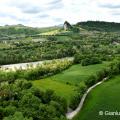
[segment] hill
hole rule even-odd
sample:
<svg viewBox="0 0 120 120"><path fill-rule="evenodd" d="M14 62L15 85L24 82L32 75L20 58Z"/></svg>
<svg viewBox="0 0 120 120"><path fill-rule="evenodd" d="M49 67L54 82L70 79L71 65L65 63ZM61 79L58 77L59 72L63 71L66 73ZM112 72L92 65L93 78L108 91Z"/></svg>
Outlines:
<svg viewBox="0 0 120 120"><path fill-rule="evenodd" d="M32 27L21 25L23 24L19 24L17 25L10 25L0 26L0 40L9 40L21 38L25 38L31 36L36 36L40 34L50 32L55 31L61 28L58 26L49 27L41 28Z"/></svg>
<svg viewBox="0 0 120 120"><path fill-rule="evenodd" d="M97 31L110 32L118 32L119 31L120 33L120 23L109 22L99 21L88 21L86 22L78 22L76 25L90 31L93 30Z"/></svg>

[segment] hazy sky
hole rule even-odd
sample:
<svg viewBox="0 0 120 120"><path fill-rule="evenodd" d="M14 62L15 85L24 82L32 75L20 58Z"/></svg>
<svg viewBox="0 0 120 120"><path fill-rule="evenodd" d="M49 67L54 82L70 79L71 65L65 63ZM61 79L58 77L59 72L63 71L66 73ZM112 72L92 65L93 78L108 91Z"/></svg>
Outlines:
<svg viewBox="0 0 120 120"><path fill-rule="evenodd" d="M55 25L64 24L62 23L66 20L70 22L71 23L75 23L80 21L95 20L107 21L120 22L120 0L0 0L0 25L11 24L22 24L30 26L41 27L51 26Z"/></svg>

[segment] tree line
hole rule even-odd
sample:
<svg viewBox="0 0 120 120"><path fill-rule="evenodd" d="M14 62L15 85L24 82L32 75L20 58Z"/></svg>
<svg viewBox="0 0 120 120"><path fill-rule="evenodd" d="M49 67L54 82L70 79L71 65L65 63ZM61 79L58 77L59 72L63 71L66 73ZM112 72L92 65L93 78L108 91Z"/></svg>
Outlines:
<svg viewBox="0 0 120 120"><path fill-rule="evenodd" d="M17 70L16 68L15 71L10 70L6 71L7 70L1 70L0 73L0 82L7 81L10 83L15 81L17 79L35 80L47 77L48 76L52 76L50 75L56 74L70 67L73 63L73 61L71 60L66 59L62 60L54 60L50 63L44 63L43 65L39 65L39 63L34 69L32 65L32 63L29 67L28 65L28 69L24 70L20 69Z"/></svg>

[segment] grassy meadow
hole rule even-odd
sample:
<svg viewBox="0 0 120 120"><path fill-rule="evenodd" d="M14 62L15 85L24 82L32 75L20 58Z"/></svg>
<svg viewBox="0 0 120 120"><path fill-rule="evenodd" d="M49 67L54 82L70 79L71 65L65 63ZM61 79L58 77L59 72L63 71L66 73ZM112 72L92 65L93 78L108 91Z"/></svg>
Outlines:
<svg viewBox="0 0 120 120"><path fill-rule="evenodd" d="M75 120L91 120L89 119L94 120L118 120L120 119L120 115L118 116L99 115L99 111L103 111L103 112L107 111L114 112L118 111L119 113L120 109L120 97L119 93L120 89L120 75L117 76L105 82L104 83L93 90L91 92L88 96L86 100L82 110L81 111L74 119Z"/></svg>
<svg viewBox="0 0 120 120"><path fill-rule="evenodd" d="M51 89L55 91L56 94L65 98L68 102L68 105L71 99L76 93L77 86L75 85L79 85L82 84L82 81L86 80L90 75L95 74L96 74L96 72L101 70L102 68L106 67L109 63L110 62L105 62L101 64L100 64L85 66L81 66L81 64L74 65L72 66L68 69L64 71L63 71L60 73L47 78L33 81L33 85L43 90Z"/></svg>

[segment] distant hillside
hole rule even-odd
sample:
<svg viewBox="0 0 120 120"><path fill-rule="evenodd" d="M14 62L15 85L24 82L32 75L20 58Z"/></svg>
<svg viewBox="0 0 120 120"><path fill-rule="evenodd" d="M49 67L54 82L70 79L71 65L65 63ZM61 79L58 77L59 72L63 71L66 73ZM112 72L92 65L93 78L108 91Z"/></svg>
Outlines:
<svg viewBox="0 0 120 120"><path fill-rule="evenodd" d="M39 30L36 28L27 27L22 25L4 25L6 26L1 26L0 29L0 37L9 37L14 35L15 36L22 36L20 35L25 36L30 35L34 35L39 33Z"/></svg>
<svg viewBox="0 0 120 120"><path fill-rule="evenodd" d="M25 26L21 24L17 24L19 25L10 25L0 26L0 40L5 40L3 39L8 40L10 40L15 38L19 38L23 37L23 38L27 36L31 36L38 35L42 33L53 31L60 29L61 27L56 26L50 27L41 28L37 28Z"/></svg>
<svg viewBox="0 0 120 120"><path fill-rule="evenodd" d="M109 22L97 21L88 21L86 22L78 22L76 25L81 27L82 28L86 29L92 31L90 30L102 31L111 32L115 32L120 31L120 23Z"/></svg>

